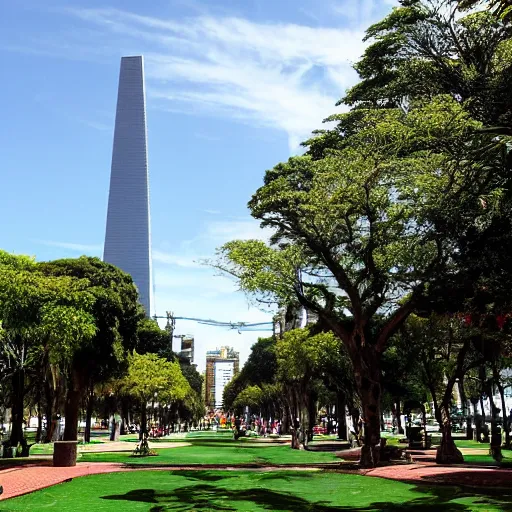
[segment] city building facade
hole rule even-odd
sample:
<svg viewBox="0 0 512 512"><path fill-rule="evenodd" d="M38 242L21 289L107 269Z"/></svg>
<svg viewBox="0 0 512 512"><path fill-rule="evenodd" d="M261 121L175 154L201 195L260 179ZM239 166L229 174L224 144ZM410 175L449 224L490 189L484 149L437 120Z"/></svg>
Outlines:
<svg viewBox="0 0 512 512"><path fill-rule="evenodd" d="M121 58L111 169L110 184L103 260L117 266L131 275L138 289L141 303L144 307L148 316L152 314L152 272L149 185L144 72L143 56L134 56Z"/></svg>
<svg viewBox="0 0 512 512"><path fill-rule="evenodd" d="M181 340L181 348L179 354L180 358L187 359L191 365L193 364L194 358L194 337L189 335L180 336Z"/></svg>
<svg viewBox="0 0 512 512"><path fill-rule="evenodd" d="M232 378L238 374L239 370L239 353L230 348L225 346L213 351L207 351L206 358L205 389L205 403L207 408L212 409L218 409L222 408L223 402L223 394L225 386L229 383Z"/></svg>

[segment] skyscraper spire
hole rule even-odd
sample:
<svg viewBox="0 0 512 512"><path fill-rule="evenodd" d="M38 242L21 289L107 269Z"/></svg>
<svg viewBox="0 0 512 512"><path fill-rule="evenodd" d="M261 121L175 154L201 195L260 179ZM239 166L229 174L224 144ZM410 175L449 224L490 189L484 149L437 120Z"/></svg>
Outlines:
<svg viewBox="0 0 512 512"><path fill-rule="evenodd" d="M149 317L152 313L152 272L149 188L144 70L142 55L121 58L114 137L104 252L104 261L114 264L131 275L138 288L141 302Z"/></svg>

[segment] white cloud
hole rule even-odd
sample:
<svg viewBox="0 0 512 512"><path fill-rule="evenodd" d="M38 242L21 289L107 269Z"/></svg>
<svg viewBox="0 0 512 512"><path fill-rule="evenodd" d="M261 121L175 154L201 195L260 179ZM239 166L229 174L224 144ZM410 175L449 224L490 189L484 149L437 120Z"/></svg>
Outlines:
<svg viewBox="0 0 512 512"><path fill-rule="evenodd" d="M343 0L332 4L332 8L335 13L349 20L358 24L364 24L365 27L367 21L371 18L376 6L375 0L359 0L355 2L352 0Z"/></svg>
<svg viewBox="0 0 512 512"><path fill-rule="evenodd" d="M149 97L164 110L217 115L284 131L288 134L291 151L296 151L300 142L321 125L321 120L335 110L334 104L355 81L356 76L350 65L363 53L362 33L360 29L313 27L288 23L258 23L239 17L202 15L178 21L140 15L118 9L68 9L67 12L81 19L103 33L119 39L124 48L132 49L135 44L145 50Z"/></svg>
<svg viewBox="0 0 512 512"><path fill-rule="evenodd" d="M192 255L179 254L157 250L152 250L152 256L153 262L164 263L164 264L173 265L181 267L200 267L201 265L198 260L200 259L199 257Z"/></svg>
<svg viewBox="0 0 512 512"><path fill-rule="evenodd" d="M203 268L201 261L211 256L217 247L231 240L244 240L255 239L268 241L272 232L269 228L262 229L257 221L250 219L237 218L230 220L207 221L197 235L190 239L181 241L173 251L156 249L152 249L153 262L169 265L192 268ZM162 243L162 247L171 248L171 243ZM211 214L220 214L220 212L212 211Z"/></svg>
<svg viewBox="0 0 512 512"><path fill-rule="evenodd" d="M166 269L159 269L155 270L154 277L157 290L172 289L185 289L191 294L193 289L193 295L202 295L203 291L208 292L208 296L212 297L212 291L216 296L224 294L230 294L237 291L237 286L235 282L225 277L214 275L214 270L203 267L199 270L186 272Z"/></svg>
<svg viewBox="0 0 512 512"><path fill-rule="evenodd" d="M259 222L251 219L247 220L243 219L233 219L235 220L213 221L207 223L205 232L200 237L205 238L216 244L223 243L232 240L245 240L254 239L267 241L272 233L271 228L261 228Z"/></svg>
<svg viewBox="0 0 512 512"><path fill-rule="evenodd" d="M398 6L398 0L335 0L330 4L332 12L341 18L344 19L354 26L364 30L381 18L393 7Z"/></svg>

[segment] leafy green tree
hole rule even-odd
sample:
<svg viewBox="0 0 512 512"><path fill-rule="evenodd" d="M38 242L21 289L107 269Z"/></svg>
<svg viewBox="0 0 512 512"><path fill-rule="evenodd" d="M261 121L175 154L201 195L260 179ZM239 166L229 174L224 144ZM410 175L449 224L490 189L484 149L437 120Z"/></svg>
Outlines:
<svg viewBox="0 0 512 512"><path fill-rule="evenodd" d="M179 360L181 370L184 376L187 380L192 390L200 396L201 394L203 382L203 377L197 370L195 365L190 364L189 360L183 361L184 360Z"/></svg>
<svg viewBox="0 0 512 512"><path fill-rule="evenodd" d="M423 403L427 402L428 390L425 385L418 377L421 373L419 356L420 352L420 343L411 343L409 337L402 335L409 318L405 325L391 339L388 347L382 356L382 380L383 390L388 396L389 407L394 415L399 434L405 434L401 423L402 403L409 402L418 402Z"/></svg>
<svg viewBox="0 0 512 512"><path fill-rule="evenodd" d="M500 396L500 403L502 415L502 422L505 435L504 448L509 450L512 449L512 440L510 431L512 427L506 405L505 393L505 389L512 386L512 379L510 375L510 369L512 366L511 358L502 355L499 357L492 361L491 361L494 383Z"/></svg>
<svg viewBox="0 0 512 512"><path fill-rule="evenodd" d="M512 0L488 0L486 3L489 9L496 16L508 22L512 17ZM459 0L458 5L461 10L470 9L480 6L482 4L482 0Z"/></svg>
<svg viewBox="0 0 512 512"><path fill-rule="evenodd" d="M228 384L224 390L223 400L224 408L227 410L231 409L238 394L244 389L250 386L258 386L261 388L265 383L270 384L275 381L277 370L277 362L275 352L276 339L272 337L267 338L259 338L257 342L252 345L250 354L246 362L241 370Z"/></svg>
<svg viewBox="0 0 512 512"><path fill-rule="evenodd" d="M479 330L465 325L464 319L459 317L432 315L428 318L422 318L412 315L408 319L400 334L403 338L403 342L417 351L418 371L418 376L430 393L434 406L435 417L441 427L442 438L437 457L438 461L453 463L459 463L463 461L462 453L454 447L451 438L451 415L454 387L472 369L480 366L486 361L485 356L482 352L482 338Z"/></svg>
<svg viewBox="0 0 512 512"><path fill-rule="evenodd" d="M319 370L322 365L323 360L329 360L339 352L339 340L331 333L320 333L312 336L309 329L295 329L284 333L283 337L276 343L277 368L277 379L284 384L291 418L300 423L303 436L297 437L297 433L294 429L292 441L292 448L300 448L311 437L316 418L316 409L317 387L314 382L319 379Z"/></svg>
<svg viewBox="0 0 512 512"><path fill-rule="evenodd" d="M258 386L248 386L241 391L237 396L233 403L233 408L242 410L246 406L250 407L251 409L256 411L260 409L263 403L263 393L262 389Z"/></svg>
<svg viewBox="0 0 512 512"><path fill-rule="evenodd" d="M2 335L2 353L7 362L8 373L12 380L12 432L10 443L13 447L21 444L23 453L28 453L23 434L23 412L27 378L30 371L41 367L37 363L40 358L46 358L51 365L64 366L69 364L77 347L89 341L96 333L95 319L92 313L94 298L88 289L88 284L86 280L65 276L48 276L43 274L35 263L26 257L15 257L1 252L0 257L0 315Z"/></svg>
<svg viewBox="0 0 512 512"><path fill-rule="evenodd" d="M138 293L131 277L116 267L98 259L84 256L76 259L66 259L38 264L38 270L48 276L65 277L82 280L88 283L87 291L93 298L91 313L95 319L96 331L94 336L85 342L76 344L67 373L67 388L65 408L66 421L64 439L69 440L76 440L78 431L78 414L82 397L87 394L91 401L95 384L109 380L121 374L125 367L127 353L137 346L137 328L144 315L143 309L138 302ZM93 408L87 407L88 419Z"/></svg>
<svg viewBox="0 0 512 512"><path fill-rule="evenodd" d="M512 79L512 26L499 20L497 15L483 10L462 17L457 14L457 4L475 7L477 2L456 2L449 0L405 0L383 20L367 29L367 38L371 43L356 66L361 80L341 101L358 109L398 107L407 110L413 101L427 101L439 94L447 94L475 119L483 124L479 131L511 136L512 132L512 102L508 87ZM458 274L440 276L437 311L466 311L475 309L480 315L485 307L493 307L497 316L509 310L508 293L502 285L510 278L503 274L509 266L509 255L512 248L512 223L510 195L501 195L499 212L490 204L485 194L478 198L483 209L493 210L486 223L479 226L468 226L465 200L460 200L459 214L454 216L451 210L444 220L444 231L449 231L459 246L456 258L459 269ZM486 156L497 140L503 154L501 164L495 161L490 164L506 183L507 178L502 172L509 173L512 168L511 138L484 139L480 139L479 155L467 155L480 161L487 170ZM324 151L339 144L341 133L351 128L344 119L336 128L312 140L309 149L312 155L323 155ZM492 0L486 4L501 15L510 3ZM470 296L475 297L469 309L465 301ZM487 7L482 2L479 7Z"/></svg>
<svg viewBox="0 0 512 512"><path fill-rule="evenodd" d="M180 400L184 400L190 393L191 389L177 362L171 362L152 353L147 353L142 356L135 352L128 356L128 369L126 374L119 382L121 390L135 399L141 408L141 422L140 439L147 444L148 427L147 412L148 403L155 402L166 404Z"/></svg>
<svg viewBox="0 0 512 512"><path fill-rule="evenodd" d="M490 136L476 132L482 126L472 119L456 100L444 96L435 98L427 104L412 102L408 109L359 109L336 117L345 130L339 133L338 147L316 160L310 155L295 157L267 172L264 183L249 203L253 216L275 230L272 248L259 241L232 241L221 248L217 267L238 278L242 289L265 300L274 300L281 304L294 300L319 315L321 320L344 344L352 362L357 390L361 398L365 423L365 432L361 463L370 466L378 461L379 417L381 390L380 359L391 337L414 310L436 301L431 296L431 288L446 294L450 287L443 284L446 277L456 274L460 241L449 222L454 222L462 234L483 230L500 212L500 199L507 194L503 186L510 178L502 164L505 141L498 139L484 154L479 150L490 141ZM482 208L481 197L486 197L488 207Z"/></svg>
<svg viewBox="0 0 512 512"><path fill-rule="evenodd" d="M512 75L512 55L510 43L512 28L485 10L462 17L457 16L457 3L450 0L405 0L383 20L371 26L366 33L366 39L371 41L360 61L354 66L361 79L347 94L342 101L358 108L407 107L411 100L429 99L441 94L447 94L461 103L471 116L488 127L506 127L512 134L512 100L508 91Z"/></svg>
<svg viewBox="0 0 512 512"><path fill-rule="evenodd" d="M142 318L138 324L137 329L137 350L141 355L147 353L154 353L164 357L172 346L172 340L169 334L166 330L160 328L158 324L155 320L148 318ZM174 353L172 353L172 358L174 358Z"/></svg>

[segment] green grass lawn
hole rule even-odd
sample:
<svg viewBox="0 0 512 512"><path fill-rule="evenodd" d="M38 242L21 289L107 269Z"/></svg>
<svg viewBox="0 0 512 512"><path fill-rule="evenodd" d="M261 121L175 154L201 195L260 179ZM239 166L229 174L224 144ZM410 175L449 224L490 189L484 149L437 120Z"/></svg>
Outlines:
<svg viewBox="0 0 512 512"><path fill-rule="evenodd" d="M34 444L30 449L30 455L53 455L53 443L42 443L40 444ZM92 444L96 445L97 444L105 444L105 441L97 440L93 440L89 443L78 443L78 446L86 446Z"/></svg>
<svg viewBox="0 0 512 512"><path fill-rule="evenodd" d="M508 450L502 450L503 458L502 462L498 464L489 453L489 444L478 443L478 442L471 440L456 440L455 443L458 448L478 450L482 453L476 454L468 454L464 455L464 462L469 464L482 465L490 465L494 466L498 465L504 468L512 468L512 451Z"/></svg>
<svg viewBox="0 0 512 512"><path fill-rule="evenodd" d="M46 459L42 458L32 457L28 458L24 457L19 457L17 458L0 458L0 470L28 464L33 464L46 462ZM2 483L0 478L0 485Z"/></svg>
<svg viewBox="0 0 512 512"><path fill-rule="evenodd" d="M257 512L262 511L323 512L354 511L381 511L414 510L419 512L447 510L464 511L468 510L497 511L508 510L512 504L512 494L501 493L497 495L467 493L455 487L436 487L418 486L383 479L354 475L319 472L256 472L184 471L180 472L158 471L140 471L128 473L116 473L84 477L27 495L0 502L0 511L18 511L53 510L74 512L100 510L104 512L125 510L130 511L207 511L212 510Z"/></svg>
<svg viewBox="0 0 512 512"><path fill-rule="evenodd" d="M224 442L201 440L190 446L176 448L158 449L157 443L150 443L151 447L157 450L158 456L152 457L134 457L129 453L124 452L98 453L82 453L79 459L80 462L117 462L131 464L226 464L249 463L274 464L297 464L329 462L341 461L331 452L316 452L293 450L287 445L283 446L242 443L231 441Z"/></svg>
<svg viewBox="0 0 512 512"><path fill-rule="evenodd" d="M478 443L477 441L462 439L457 439L456 438L455 443L458 448L467 448L476 449L489 450L489 444Z"/></svg>
<svg viewBox="0 0 512 512"><path fill-rule="evenodd" d="M232 430L227 430L217 431L209 430L207 431L196 431L176 433L171 433L168 437L154 438L150 438L150 442L171 442L175 441L180 442L185 439L189 440L192 439L213 439L224 440L232 438L233 434ZM138 434L129 434L120 436L120 441L134 442L138 442L139 440Z"/></svg>
<svg viewBox="0 0 512 512"><path fill-rule="evenodd" d="M487 453L483 453L482 455L464 455L464 462L470 464L480 465L499 466L503 468L512 468L512 456L510 456L510 451L503 451L504 459L499 463L492 458L492 456Z"/></svg>

